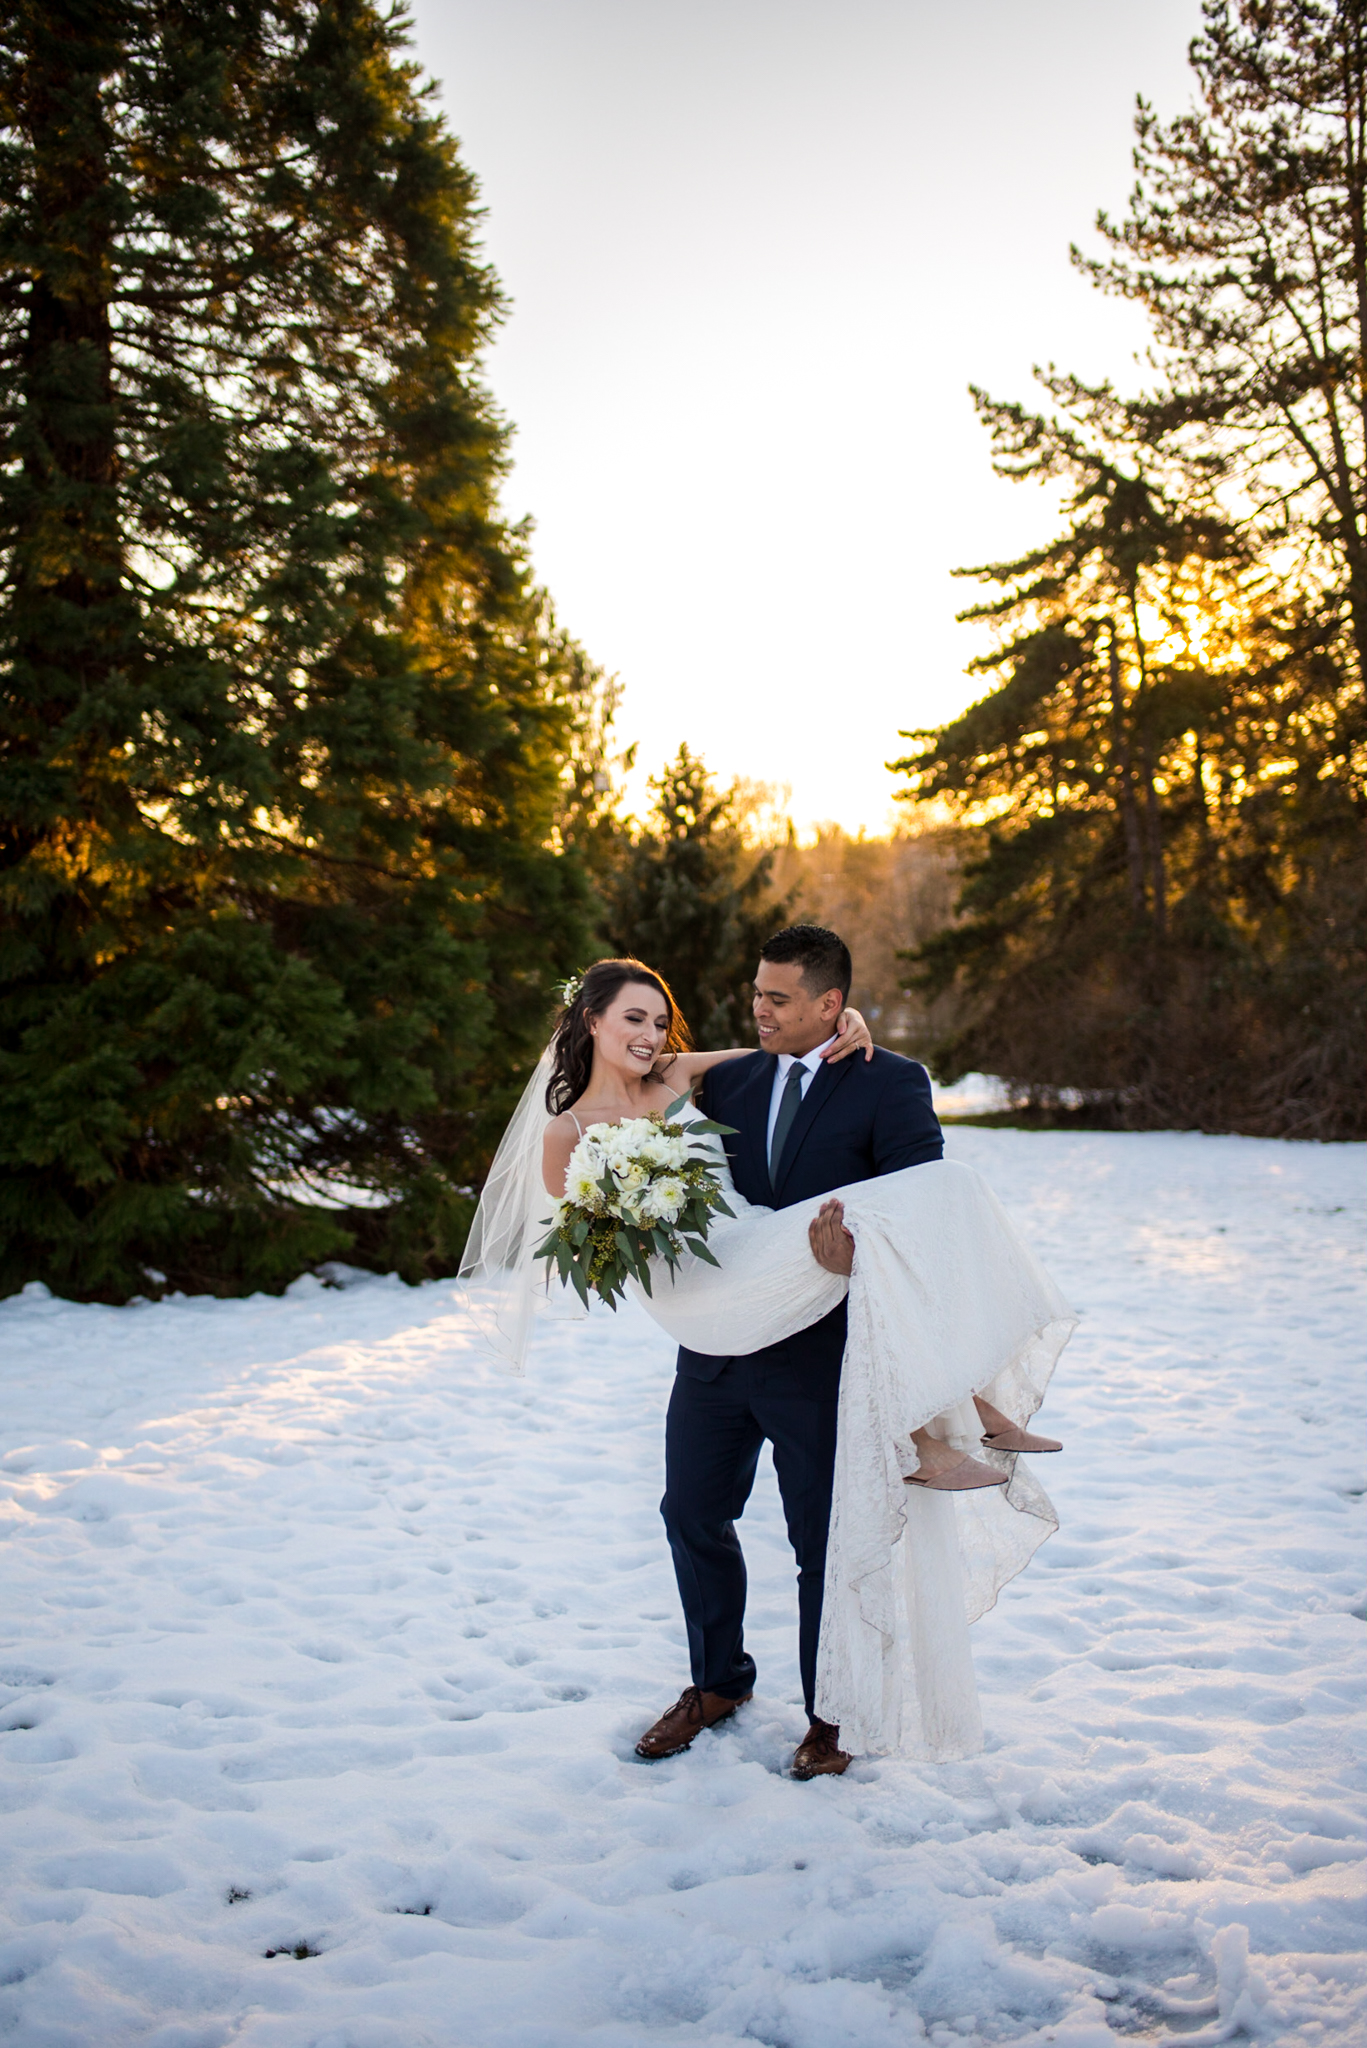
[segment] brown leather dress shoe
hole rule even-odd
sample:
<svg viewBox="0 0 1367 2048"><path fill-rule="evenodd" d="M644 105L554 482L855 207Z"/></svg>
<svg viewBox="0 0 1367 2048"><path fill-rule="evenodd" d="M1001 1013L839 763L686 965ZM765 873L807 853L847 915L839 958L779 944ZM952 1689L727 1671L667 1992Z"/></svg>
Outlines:
<svg viewBox="0 0 1367 2048"><path fill-rule="evenodd" d="M648 1760L659 1760L681 1753L689 1748L698 1734L731 1717L739 1706L753 1697L748 1694L739 1699L730 1699L691 1685L680 1696L679 1700L649 1728L636 1745L636 1755Z"/></svg>
<svg viewBox="0 0 1367 2048"><path fill-rule="evenodd" d="M841 1750L838 1745L839 1727L821 1720L813 1720L806 1736L796 1752L792 1763L792 1777L805 1781L818 1775L843 1774L852 1760L851 1755Z"/></svg>

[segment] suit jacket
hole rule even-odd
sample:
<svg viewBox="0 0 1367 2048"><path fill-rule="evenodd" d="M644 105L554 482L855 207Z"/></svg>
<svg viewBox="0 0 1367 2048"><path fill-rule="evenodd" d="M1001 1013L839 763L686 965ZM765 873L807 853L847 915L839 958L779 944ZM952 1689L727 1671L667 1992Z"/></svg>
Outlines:
<svg viewBox="0 0 1367 2048"><path fill-rule="evenodd" d="M943 1137L932 1104L929 1077L921 1065L879 1047L869 1062L857 1053L835 1064L824 1062L809 1085L778 1162L776 1184L771 1184L766 1152L768 1116L777 1056L760 1051L719 1065L706 1075L699 1102L708 1117L736 1127L736 1135L724 1140L738 1191L750 1201L781 1209L845 1185L943 1157ZM846 1307L844 1303L798 1334L749 1357L773 1390L822 1399L836 1398L846 1334ZM731 1360L680 1348L676 1370L693 1379L714 1380Z"/></svg>

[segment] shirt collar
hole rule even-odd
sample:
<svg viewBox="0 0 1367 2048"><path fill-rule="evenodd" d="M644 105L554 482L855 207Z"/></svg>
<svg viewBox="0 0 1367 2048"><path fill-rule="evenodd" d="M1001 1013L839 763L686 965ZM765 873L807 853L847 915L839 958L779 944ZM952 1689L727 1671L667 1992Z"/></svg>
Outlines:
<svg viewBox="0 0 1367 2048"><path fill-rule="evenodd" d="M819 1069L823 1055L837 1042L838 1032L822 1044L803 1055L778 1054L779 1078L785 1082L790 1069L795 1063L804 1066L814 1075Z"/></svg>

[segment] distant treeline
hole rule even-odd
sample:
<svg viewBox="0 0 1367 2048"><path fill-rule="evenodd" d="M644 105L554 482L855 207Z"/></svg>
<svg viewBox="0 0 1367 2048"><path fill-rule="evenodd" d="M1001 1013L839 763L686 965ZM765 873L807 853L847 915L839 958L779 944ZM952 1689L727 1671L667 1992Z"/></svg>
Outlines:
<svg viewBox="0 0 1367 2048"><path fill-rule="evenodd" d="M966 880L955 920L913 950L914 984L942 1021L930 1055L942 1078L989 1070L1039 1108L1081 1096L1091 1117L1129 1127L1169 1125L1325 1139L1364 1135L1367 924L1364 673L1367 662L1367 15L1357 0L1208 0L1192 59L1199 88L1196 110L1166 125L1140 105L1135 156L1138 180L1124 221L1098 220L1109 254L1075 261L1099 288L1142 305L1153 323L1153 385L1134 398L1053 370L1039 376L1050 403L1039 413L976 393L1002 475L1063 482L1068 516L1061 532L1020 559L963 571L991 592L963 615L994 627L997 647L975 665L992 689L950 724L916 733L901 767L911 800L959 822Z"/></svg>

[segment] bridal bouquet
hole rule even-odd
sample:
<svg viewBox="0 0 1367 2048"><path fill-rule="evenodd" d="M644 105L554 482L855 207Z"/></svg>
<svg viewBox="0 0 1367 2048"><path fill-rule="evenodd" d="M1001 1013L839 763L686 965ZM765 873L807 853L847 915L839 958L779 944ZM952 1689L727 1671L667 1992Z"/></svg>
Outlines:
<svg viewBox="0 0 1367 2048"><path fill-rule="evenodd" d="M689 1101L687 1095L677 1098L663 1113L613 1124L590 1125L569 1159L565 1198L557 1204L550 1233L534 1256L555 1261L562 1283L572 1283L586 1306L590 1288L613 1308L631 1276L651 1295L650 1259L656 1255L674 1269L686 1249L713 1265L719 1264L705 1244L713 1212L731 1215L706 1153L693 1149L693 1141L701 1136L730 1133L731 1127L708 1121L670 1122L671 1116Z"/></svg>

